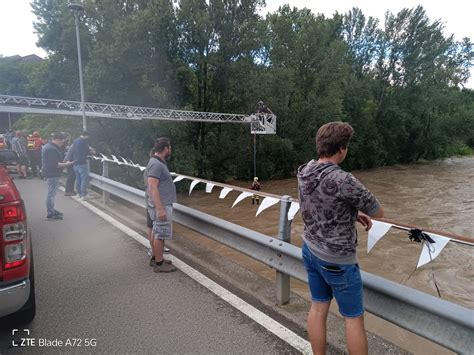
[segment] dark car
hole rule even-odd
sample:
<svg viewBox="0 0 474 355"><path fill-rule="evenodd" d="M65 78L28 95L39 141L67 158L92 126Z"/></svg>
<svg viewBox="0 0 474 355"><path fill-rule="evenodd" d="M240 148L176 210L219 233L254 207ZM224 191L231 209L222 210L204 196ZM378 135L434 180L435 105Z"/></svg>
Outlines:
<svg viewBox="0 0 474 355"><path fill-rule="evenodd" d="M0 166L1 166L5 167L8 172L16 173L17 172L16 167L18 161L18 157L16 153L12 150L6 149L0 149Z"/></svg>

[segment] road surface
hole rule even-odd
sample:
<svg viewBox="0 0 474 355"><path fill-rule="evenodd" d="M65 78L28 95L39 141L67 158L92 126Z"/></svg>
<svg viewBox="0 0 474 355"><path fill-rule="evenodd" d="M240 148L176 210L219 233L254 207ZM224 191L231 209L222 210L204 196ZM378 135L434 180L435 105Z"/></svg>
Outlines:
<svg viewBox="0 0 474 355"><path fill-rule="evenodd" d="M144 247L73 199L63 196L61 190L56 198L56 208L64 213L64 221L47 221L45 207L46 183L38 179L16 181L27 209L29 227L33 238L36 281L37 315L34 321L26 327L30 333L29 337L20 329L21 336L34 339L34 346L22 347L13 347L12 338L11 329L0 330L0 354L68 352L105 353L215 354L244 353L250 354L277 353L283 354L298 353L293 347L250 319L180 271L169 274L155 274L149 265Z"/></svg>

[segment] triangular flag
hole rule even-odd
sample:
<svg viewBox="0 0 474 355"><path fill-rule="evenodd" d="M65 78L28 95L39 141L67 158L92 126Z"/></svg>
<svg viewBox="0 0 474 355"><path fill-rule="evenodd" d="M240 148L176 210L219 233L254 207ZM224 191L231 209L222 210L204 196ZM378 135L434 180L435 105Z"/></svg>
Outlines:
<svg viewBox="0 0 474 355"><path fill-rule="evenodd" d="M132 161L133 160L129 160L129 163L134 167L140 167L140 164L137 163L137 164Z"/></svg>
<svg viewBox="0 0 474 355"><path fill-rule="evenodd" d="M418 268L428 263L436 258L447 244L450 240L450 238L431 233L423 232L430 236L436 243L423 242L422 251L418 262L417 267Z"/></svg>
<svg viewBox="0 0 474 355"><path fill-rule="evenodd" d="M180 181L184 179L186 177L178 175L173 181L175 183Z"/></svg>
<svg viewBox="0 0 474 355"><path fill-rule="evenodd" d="M373 219L373 224L371 228L368 233L367 253L369 253L374 246L389 230L392 226L393 225L387 223L374 220Z"/></svg>
<svg viewBox="0 0 474 355"><path fill-rule="evenodd" d="M193 180L191 183L189 191L189 195L190 195L195 186L201 181L197 180Z"/></svg>
<svg viewBox="0 0 474 355"><path fill-rule="evenodd" d="M237 198L234 202L232 206L232 208L241 201L246 198L253 195L253 193L249 192L242 192Z"/></svg>
<svg viewBox="0 0 474 355"><path fill-rule="evenodd" d="M103 159L96 156L92 155L90 157L95 160L101 160Z"/></svg>
<svg viewBox="0 0 474 355"><path fill-rule="evenodd" d="M126 159L121 156L121 158L124 163L124 164L129 165L129 163Z"/></svg>
<svg viewBox="0 0 474 355"><path fill-rule="evenodd" d="M232 189L227 187L224 187L221 191L219 197L220 199L224 199L231 190L232 192Z"/></svg>
<svg viewBox="0 0 474 355"><path fill-rule="evenodd" d="M259 207L256 213L256 217L257 216L266 209L276 204L281 200L276 198L270 197L265 197Z"/></svg>
<svg viewBox="0 0 474 355"><path fill-rule="evenodd" d="M294 219L294 217L299 209L300 208L300 204L297 202L292 202L290 208L288 212L288 220L290 221Z"/></svg>
<svg viewBox="0 0 474 355"><path fill-rule="evenodd" d="M112 160L108 158L108 157L101 153L100 154L105 161L112 161Z"/></svg>
<svg viewBox="0 0 474 355"><path fill-rule="evenodd" d="M123 165L123 163L119 161L117 157L114 155L112 155L113 161L115 163L119 165Z"/></svg>
<svg viewBox="0 0 474 355"><path fill-rule="evenodd" d="M142 171L143 171L147 168L146 167L140 166L136 166Z"/></svg>
<svg viewBox="0 0 474 355"><path fill-rule="evenodd" d="M213 188L215 185L211 183L206 183L206 193L211 193L213 189Z"/></svg>

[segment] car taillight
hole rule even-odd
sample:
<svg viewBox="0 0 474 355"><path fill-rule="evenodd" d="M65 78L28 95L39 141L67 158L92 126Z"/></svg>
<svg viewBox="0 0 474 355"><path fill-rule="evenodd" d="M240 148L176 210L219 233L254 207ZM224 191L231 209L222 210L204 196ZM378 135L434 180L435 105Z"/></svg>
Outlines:
<svg viewBox="0 0 474 355"><path fill-rule="evenodd" d="M23 222L18 222L20 223L7 224L3 226L3 238L5 242L10 242L19 240L23 240L24 237L27 232L26 229L26 224Z"/></svg>
<svg viewBox="0 0 474 355"><path fill-rule="evenodd" d="M27 233L26 215L24 209L23 203L21 201L10 204L0 205L0 217L2 221L2 235L0 241L3 241L3 258L4 270L10 269L24 265L26 263L27 255L26 239Z"/></svg>
<svg viewBox="0 0 474 355"><path fill-rule="evenodd" d="M19 243L9 244L5 245L5 256L4 265L5 269L9 269L23 265L26 261L26 251L25 242L23 241Z"/></svg>
<svg viewBox="0 0 474 355"><path fill-rule="evenodd" d="M13 222L22 221L25 219L25 215L22 203L16 203L14 204L6 205L2 207L2 219L4 223L9 223Z"/></svg>

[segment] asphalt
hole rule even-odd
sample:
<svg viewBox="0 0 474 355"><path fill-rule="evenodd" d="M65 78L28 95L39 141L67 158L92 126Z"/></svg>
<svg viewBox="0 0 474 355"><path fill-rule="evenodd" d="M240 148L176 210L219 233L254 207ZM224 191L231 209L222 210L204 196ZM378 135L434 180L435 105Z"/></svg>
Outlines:
<svg viewBox="0 0 474 355"><path fill-rule="evenodd" d="M45 207L46 183L38 179L15 181L25 202L28 216L28 223L33 239L36 281L37 315L33 322L26 327L30 332L30 338L35 338L35 346L12 348L11 330L6 324L6 329L0 330L0 354L41 353L116 353L203 354L222 354L235 353L258 354L274 353L285 354L298 353L295 349L210 292L180 271L169 274L155 274L149 266L145 248L71 198L64 197L61 191L56 198L56 208L64 213L64 221L47 221ZM52 341L56 339L64 342L60 347L38 346L41 339Z"/></svg>

